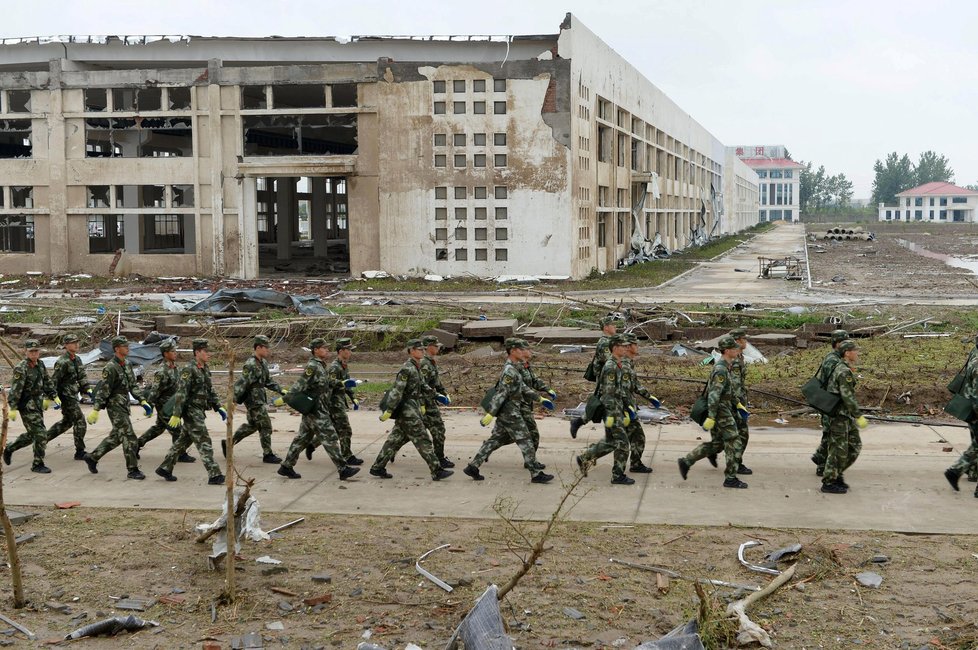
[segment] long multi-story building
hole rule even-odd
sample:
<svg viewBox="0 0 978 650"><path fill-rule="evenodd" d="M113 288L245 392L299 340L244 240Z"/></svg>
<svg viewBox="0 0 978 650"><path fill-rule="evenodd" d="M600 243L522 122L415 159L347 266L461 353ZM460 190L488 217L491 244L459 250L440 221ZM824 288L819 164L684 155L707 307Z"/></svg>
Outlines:
<svg viewBox="0 0 978 650"><path fill-rule="evenodd" d="M109 272L151 275L222 275L249 278L276 273L360 272L377 268L396 274L478 275L521 274L581 277L615 267L628 253L634 231L674 249L756 223L757 175L725 154L725 146L570 14L556 34L506 37L396 37L312 38L84 37L4 40L0 50L0 272Z"/></svg>

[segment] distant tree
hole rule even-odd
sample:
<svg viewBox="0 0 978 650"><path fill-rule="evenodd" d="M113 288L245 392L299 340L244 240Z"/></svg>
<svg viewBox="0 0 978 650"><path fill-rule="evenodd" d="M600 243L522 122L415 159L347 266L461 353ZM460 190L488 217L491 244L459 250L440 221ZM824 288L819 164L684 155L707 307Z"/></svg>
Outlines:
<svg viewBox="0 0 978 650"><path fill-rule="evenodd" d="M930 182L940 181L943 182L953 182L954 178L954 171L950 166L950 162L946 156L937 154L936 152L929 150L921 153L915 169L916 175L916 184L921 185Z"/></svg>
<svg viewBox="0 0 978 650"><path fill-rule="evenodd" d="M901 158L896 152L892 152L886 156L884 161L876 160L874 167L875 177L873 183L872 203L876 204L881 203L892 204L896 202L895 194L918 185L916 171L913 164L908 155L904 154Z"/></svg>
<svg viewBox="0 0 978 650"><path fill-rule="evenodd" d="M978 183L974 183L976 184L969 184L964 187L972 191L978 191Z"/></svg>
<svg viewBox="0 0 978 650"><path fill-rule="evenodd" d="M799 194L800 212L804 214L811 214L829 207L846 207L850 205L853 194L853 183L842 173L830 176L822 165L815 171L811 162L806 162L800 172L800 181Z"/></svg>

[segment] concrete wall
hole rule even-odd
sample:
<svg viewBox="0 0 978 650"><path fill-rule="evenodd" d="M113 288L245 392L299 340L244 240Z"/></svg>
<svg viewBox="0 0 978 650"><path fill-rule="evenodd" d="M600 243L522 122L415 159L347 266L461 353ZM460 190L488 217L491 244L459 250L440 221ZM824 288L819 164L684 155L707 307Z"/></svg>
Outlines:
<svg viewBox="0 0 978 650"><path fill-rule="evenodd" d="M752 169L736 156L732 150L728 149L726 155L726 161L724 179L724 214L721 220L721 232L725 234L735 233L758 224L759 217L759 181L756 173Z"/></svg>

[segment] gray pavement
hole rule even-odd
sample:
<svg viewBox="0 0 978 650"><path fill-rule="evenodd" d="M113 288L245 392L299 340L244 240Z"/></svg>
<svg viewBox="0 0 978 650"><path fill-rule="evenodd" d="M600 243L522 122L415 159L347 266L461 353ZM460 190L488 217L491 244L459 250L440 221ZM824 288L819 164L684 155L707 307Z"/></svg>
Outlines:
<svg viewBox="0 0 978 650"><path fill-rule="evenodd" d="M570 514L570 519L622 523L648 523L885 530L925 533L978 533L978 500L972 496L976 485L962 480L960 493L952 492L941 473L967 447L967 429L905 425L872 425L863 432L863 455L845 475L853 490L847 495L823 495L809 457L820 438L817 430L795 426L753 428L745 462L755 470L746 491L722 488L723 473L701 460L682 481L675 461L707 434L689 423L645 427L648 441L645 459L655 470L651 475L635 475L635 486L610 485L610 457L603 458L581 485L588 491ZM559 480L571 480L574 455L603 434L593 425L583 428L577 441L569 438L567 420L549 416L539 422L542 438L540 458L559 479L545 486L531 484L514 445L498 451L482 469L488 479L475 483L460 471L488 434L472 410L447 414L448 455L458 463L454 477L434 483L413 447L405 447L389 469L395 478L381 481L366 472L392 425L378 422L376 411L351 412L356 453L367 460L362 472L351 480L340 482L323 449L309 463L302 457L296 468L304 478L290 481L275 474L277 466L261 464L257 434L235 448L242 475L258 479L253 491L265 512L363 514L492 518L492 505L500 496L515 499L524 517L542 519L550 515L562 493ZM176 465L177 483L167 483L152 474L167 450L168 440L160 437L143 450L141 467L148 477L144 482L127 480L120 448L101 459L98 475L89 474L83 462L73 461L70 435L62 436L49 445L50 476L30 473L30 448L17 451L12 466L3 468L7 504L44 507L62 501L81 501L84 506L217 510L225 496L221 487L208 486L201 463ZM283 456L299 421L290 413L274 413L273 447ZM108 433L107 417L87 434L91 449ZM225 431L218 417L212 414L209 421L213 435ZM133 411L137 433L150 425ZM10 435L19 435L23 425L11 422Z"/></svg>

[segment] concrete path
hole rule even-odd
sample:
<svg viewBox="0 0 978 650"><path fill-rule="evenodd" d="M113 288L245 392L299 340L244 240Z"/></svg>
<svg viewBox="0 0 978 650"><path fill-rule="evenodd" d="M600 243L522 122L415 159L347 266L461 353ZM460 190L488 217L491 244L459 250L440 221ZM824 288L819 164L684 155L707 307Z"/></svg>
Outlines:
<svg viewBox="0 0 978 650"><path fill-rule="evenodd" d="M637 475L634 487L610 485L610 456L602 459L582 484L587 493L570 514L571 519L623 523L649 523L886 530L926 533L978 533L978 500L972 496L976 485L962 480L960 493L953 492L941 474L967 446L967 429L902 425L873 425L863 433L863 455L845 476L853 490L847 495L823 495L809 456L818 444L819 431L794 426L753 428L745 462L755 470L747 490L724 489L722 472L701 460L682 481L675 462L706 433L691 424L645 427L648 442L644 460L656 470L652 475ZM488 434L472 410L448 414L448 455L458 463L454 477L435 483L412 446L405 447L388 470L396 476L391 481L374 478L366 472L392 425L378 422L376 411L351 413L356 453L368 461L359 475L342 483L324 451L319 449L311 463L302 457L296 468L304 478L290 481L276 475L277 466L261 464L257 435L235 448L244 476L258 479L254 492L266 512L308 512L413 516L493 517L492 505L499 497L513 498L525 518L548 518L562 493L559 480L571 481L573 456L602 435L594 425L583 428L577 441L569 438L567 421L550 416L539 422L542 435L540 458L559 479L545 486L531 484L514 445L498 451L482 469L488 480L475 483L460 471ZM98 475L89 474L83 462L72 460L72 443L67 433L49 445L48 464L54 472L47 476L30 473L30 448L17 451L12 467L4 467L5 493L8 504L47 507L56 502L80 500L84 506L219 510L224 489L207 485L201 463L176 465L177 483L168 483L152 474L168 448L162 437L143 450L141 466L148 478L142 482L127 480L120 448L101 460ZM273 413L274 449L283 456L299 421L295 415ZM107 417L88 431L89 449L108 434ZM224 432L218 417L212 413L211 432ZM138 432L150 426L141 416L133 418ZM23 425L12 422L11 435L19 435ZM953 445L951 454L941 449Z"/></svg>

